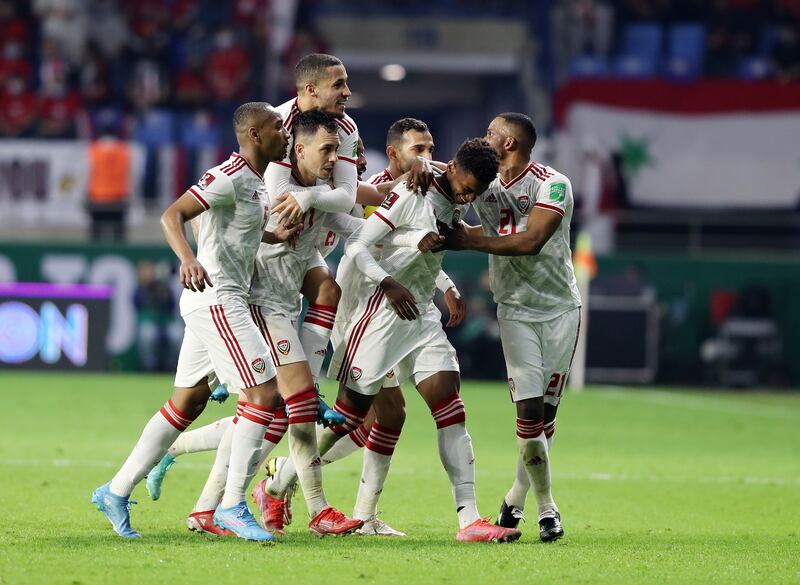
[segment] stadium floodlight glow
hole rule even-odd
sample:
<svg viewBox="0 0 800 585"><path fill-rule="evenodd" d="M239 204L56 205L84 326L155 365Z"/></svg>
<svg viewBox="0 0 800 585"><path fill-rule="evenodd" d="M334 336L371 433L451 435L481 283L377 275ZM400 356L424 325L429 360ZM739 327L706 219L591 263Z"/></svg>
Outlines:
<svg viewBox="0 0 800 585"><path fill-rule="evenodd" d="M380 72L381 78L386 81L402 81L406 76L406 71L405 67L399 64L388 64L381 67Z"/></svg>

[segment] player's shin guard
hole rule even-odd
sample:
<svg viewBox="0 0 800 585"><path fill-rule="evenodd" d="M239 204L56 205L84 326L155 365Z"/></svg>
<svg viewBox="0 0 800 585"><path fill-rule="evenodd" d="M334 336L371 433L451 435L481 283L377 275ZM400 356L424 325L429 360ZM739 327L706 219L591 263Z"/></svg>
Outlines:
<svg viewBox="0 0 800 585"><path fill-rule="evenodd" d="M517 418L517 439L520 453L530 480L537 502L539 517L558 512L552 496L551 489L550 467L547 440L543 431L543 419L530 420Z"/></svg>
<svg viewBox="0 0 800 585"><path fill-rule="evenodd" d="M369 432L362 424L357 428L346 436L340 439L329 449L322 456L322 461L324 465L340 460L354 453L365 446Z"/></svg>
<svg viewBox="0 0 800 585"><path fill-rule="evenodd" d="M232 437L230 461L224 495L221 504L222 509L233 508L245 500L245 492L257 469L264 435L273 418L275 413L274 409L267 408L253 403L241 402L242 413L236 422Z"/></svg>
<svg viewBox="0 0 800 585"><path fill-rule="evenodd" d="M286 399L288 414L288 431L289 449L294 466L307 503L309 513L313 518L328 505L324 495L322 484L321 462L317 445L315 425L318 402L318 397L315 388L308 388L291 396ZM270 494L274 488L270 486Z"/></svg>
<svg viewBox="0 0 800 585"><path fill-rule="evenodd" d="M261 451L257 467L260 467L266 460L274 449L280 442L288 429L288 416L286 413L285 406L281 405L275 412L275 416L267 429L265 433Z"/></svg>
<svg viewBox="0 0 800 585"><path fill-rule="evenodd" d="M438 442L440 458L450 480L457 509L460 528L464 528L479 519L476 502L475 487L474 454L470 435L467 432L465 424L466 416L463 402L458 394L454 394L431 410L437 428Z"/></svg>
<svg viewBox="0 0 800 585"><path fill-rule="evenodd" d="M118 496L126 497L130 495L135 487L161 459L180 434L193 422L193 418L177 409L170 399L147 423L138 441L127 459L112 480L110 486L111 493Z"/></svg>
<svg viewBox="0 0 800 585"><path fill-rule="evenodd" d="M395 447L400 435L400 429L395 430L383 426L376 422L372 427L366 444L361 479L354 511L353 517L362 520L367 520L376 515L378 501L388 474L391 460Z"/></svg>
<svg viewBox="0 0 800 585"><path fill-rule="evenodd" d="M318 380L326 354L333 327L337 309L336 307L316 304L310 304L300 330L299 338L304 351L314 380Z"/></svg>
<svg viewBox="0 0 800 585"><path fill-rule="evenodd" d="M210 424L182 433L169 448L168 451L173 457L191 453L213 450L217 449L223 436L226 431L233 423L233 417L225 417Z"/></svg>

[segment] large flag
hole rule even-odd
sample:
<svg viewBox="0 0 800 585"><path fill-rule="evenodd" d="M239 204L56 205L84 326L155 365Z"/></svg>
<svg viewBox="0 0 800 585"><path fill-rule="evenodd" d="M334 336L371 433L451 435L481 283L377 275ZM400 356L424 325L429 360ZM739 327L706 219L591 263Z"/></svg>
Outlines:
<svg viewBox="0 0 800 585"><path fill-rule="evenodd" d="M628 88L620 81L612 93L601 90L594 94L586 87L563 100L558 109L560 157L567 173L580 174L581 148L588 144L619 156L628 188L630 201L636 205L652 207L723 208L796 208L800 202L800 93L796 88L765 85L762 93L753 90L752 84L737 92L736 83L725 87L715 83L683 87L656 82L639 82Z"/></svg>

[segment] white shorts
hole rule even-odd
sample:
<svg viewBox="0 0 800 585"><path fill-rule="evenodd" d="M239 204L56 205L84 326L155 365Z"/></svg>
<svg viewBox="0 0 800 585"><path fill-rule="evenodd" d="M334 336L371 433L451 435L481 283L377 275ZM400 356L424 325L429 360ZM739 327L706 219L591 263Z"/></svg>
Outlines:
<svg viewBox="0 0 800 585"><path fill-rule="evenodd" d="M276 367L308 360L301 344L297 330L297 319L292 319L283 315L269 314L266 308L250 304L251 314L266 342Z"/></svg>
<svg viewBox="0 0 800 585"><path fill-rule="evenodd" d="M507 368L508 383L512 402L544 396L544 402L555 406L559 404L570 368L576 345L580 324L580 309L576 308L549 321L541 322L528 322L498 319L501 340Z"/></svg>
<svg viewBox="0 0 800 585"><path fill-rule="evenodd" d="M214 371L219 383L225 384L232 391L253 387L271 380L276 374L266 343L253 320L246 304L242 302L199 308L183 316L186 326L178 361L175 383L176 387L193 387Z"/></svg>
<svg viewBox="0 0 800 585"><path fill-rule="evenodd" d="M329 377L334 377L352 390L365 395L376 395L383 385L398 386L403 379L413 376L416 384L433 373L444 371L460 372L455 350L449 342L439 320L441 315L432 304L426 312L413 321L401 320L385 301L381 292L377 289L370 298L362 302L347 330L344 340L335 348L329 371Z"/></svg>

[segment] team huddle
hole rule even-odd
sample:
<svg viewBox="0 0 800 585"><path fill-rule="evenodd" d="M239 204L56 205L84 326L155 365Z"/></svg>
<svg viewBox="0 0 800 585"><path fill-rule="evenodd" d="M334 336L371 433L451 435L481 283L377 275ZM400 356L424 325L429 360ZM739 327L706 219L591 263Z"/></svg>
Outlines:
<svg viewBox="0 0 800 585"><path fill-rule="evenodd" d="M501 113L491 121L484 138L466 139L446 164L433 161L434 139L425 122L409 117L396 121L387 132L388 168L365 181L366 159L355 121L344 112L350 92L343 63L331 55L313 54L302 58L294 70L298 96L275 109L263 101L242 104L232 120L240 151L206 173L162 214L166 239L180 261L181 313L186 325L172 396L149 420L133 450L111 481L93 491L92 500L122 538L140 537L130 524L130 493L145 477L151 498L159 499L165 474L179 455L216 449L215 463L186 524L194 531L258 541L275 541L292 521L292 497L299 486L310 516L309 530L318 535L406 536L378 518L378 503L406 417L401 383L412 383L427 404L436 426L440 459L450 481L455 502L459 541L504 542L518 540L528 491L536 500L540 539L548 543L564 535L560 515L551 492L550 457L557 412L577 340L580 323L580 299L571 262L569 227L573 206L570 181L554 169L529 161L537 134L529 117L516 113ZM448 325L458 325L465 316L465 304L441 265L445 251L465 249L487 252L511 398L516 407L518 454L517 473L494 525L479 514L476 502L474 456L460 389L458 358L446 335L434 296L441 289L449 314ZM323 487L323 467L364 448L363 467L352 518L330 505ZM212 398L223 400L229 393L238 394L236 415L184 433ZM323 403L316 388L330 343L333 350L326 376L339 384L333 409ZM251 490L262 524L247 507L246 491L265 462L268 475ZM343 240L344 252L334 281L324 258ZM286 434L290 456L269 458ZM463 220L471 204L481 223L470 227ZM185 235L186 222L196 231L197 255Z"/></svg>

